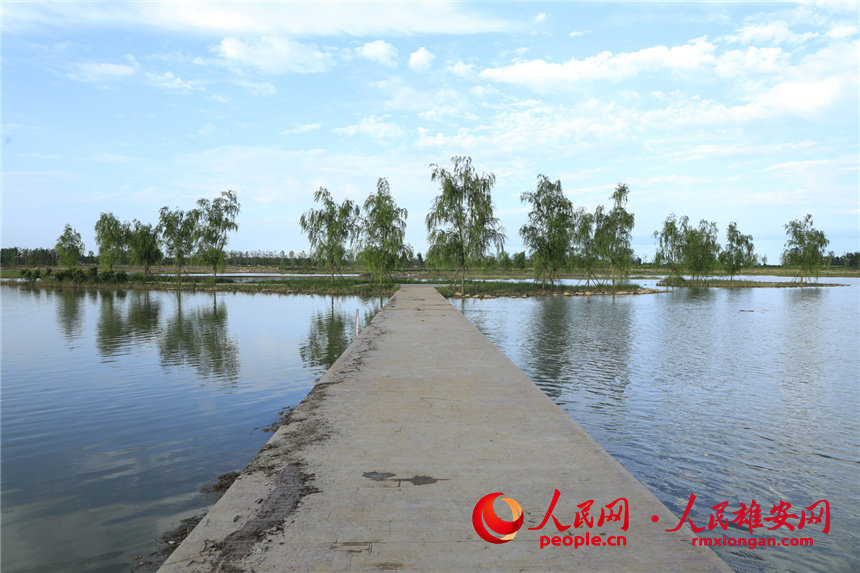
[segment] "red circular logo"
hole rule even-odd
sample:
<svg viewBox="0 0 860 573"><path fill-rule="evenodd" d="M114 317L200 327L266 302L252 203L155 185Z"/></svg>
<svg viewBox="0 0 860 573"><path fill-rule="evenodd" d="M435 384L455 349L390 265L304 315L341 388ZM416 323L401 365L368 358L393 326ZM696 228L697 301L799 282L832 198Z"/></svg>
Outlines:
<svg viewBox="0 0 860 573"><path fill-rule="evenodd" d="M522 527L524 519L522 509L519 503L510 498L500 498L511 508L512 521L504 521L496 515L493 506L495 499L502 495L501 491L486 495L477 502L472 514L473 525L479 536L487 542L498 544L506 543L514 538L518 530ZM490 531L500 536L496 538Z"/></svg>

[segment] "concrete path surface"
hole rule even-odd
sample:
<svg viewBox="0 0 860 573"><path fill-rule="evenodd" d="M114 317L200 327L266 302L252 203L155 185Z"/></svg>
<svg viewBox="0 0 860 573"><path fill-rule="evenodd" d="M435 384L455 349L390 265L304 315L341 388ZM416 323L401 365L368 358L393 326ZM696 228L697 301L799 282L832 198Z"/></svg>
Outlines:
<svg viewBox="0 0 860 573"><path fill-rule="evenodd" d="M666 532L680 523L657 499L534 385L510 360L430 286L403 286L348 348L222 498L159 570L164 573L186 572L371 571L731 571L710 549L693 547L690 529ZM473 524L473 511L482 497L500 491L515 504L496 499L488 511L476 513L479 526L494 540L505 534L492 517L511 522L518 502L525 520L513 539L500 544L482 540ZM553 517L563 526L572 524L590 499L592 522L560 532ZM548 521L540 527L557 489L561 493ZM626 546L605 546L620 536L626 537ZM602 510L608 519L598 527Z"/></svg>

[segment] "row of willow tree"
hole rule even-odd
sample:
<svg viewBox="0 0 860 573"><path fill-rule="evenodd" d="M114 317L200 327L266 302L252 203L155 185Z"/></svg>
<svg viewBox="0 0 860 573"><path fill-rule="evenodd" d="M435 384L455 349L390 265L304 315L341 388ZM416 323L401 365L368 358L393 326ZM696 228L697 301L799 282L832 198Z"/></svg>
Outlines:
<svg viewBox="0 0 860 573"><path fill-rule="evenodd" d="M592 212L575 207L564 193L560 182L539 174L535 190L521 194L521 201L531 207L527 223L518 230L530 254L536 280L554 285L561 271L574 270L584 275L587 284L611 282L613 288L626 275L634 260L631 242L635 218L626 208L629 192L627 184L619 183L611 195L611 208L600 205ZM425 220L429 245L427 264L456 269L452 282L459 277L462 290L470 267L481 266L494 246L501 260L509 259L503 249L505 233L494 214L491 193L496 177L491 173L477 173L469 157L454 156L452 170L431 163L431 180L439 183L441 192L435 199ZM387 180L379 179L376 193L367 198L362 216L357 205L347 199L338 206L327 189L321 187L314 195L315 202L322 202L322 208L310 210L301 217L301 225L309 240L313 256L327 268L333 277L345 260L351 244L358 244L359 259L381 278L395 269L404 252L411 249L403 243L407 214L392 198ZM678 218L672 213L654 235L658 242L655 264L667 266L672 275L679 278L685 274L696 280L709 275L721 265L732 278L742 269L759 263L751 236L740 232L735 221L728 225L725 247L719 246L717 224L704 220L694 227L686 216ZM823 265L828 241L823 233L813 227L811 214L804 219L792 221L785 226L788 237L781 263L800 269L801 282Z"/></svg>
<svg viewBox="0 0 860 573"><path fill-rule="evenodd" d="M144 224L136 219L131 222L121 222L111 213L102 213L94 227L96 241L99 251L98 262L106 270L111 272L113 265L126 260L143 267L145 274L149 275L150 267L161 261L165 255L173 260L179 277L183 266L192 260L211 269L215 278L218 270L224 268L226 261L225 249L227 242L227 233L239 229L235 220L241 208L234 191L226 191L213 200L201 199L197 201L197 207L188 211L161 207L158 225ZM67 224L55 247L58 263L70 267L75 266L84 256L84 247L80 233Z"/></svg>
<svg viewBox="0 0 860 573"><path fill-rule="evenodd" d="M575 271L583 275L587 283L616 283L626 275L634 261L631 243L635 217L626 207L630 188L620 182L610 196L611 208L600 205L592 212L574 207L558 181L539 174L535 190L521 194L521 201L531 207L527 223L518 230L529 253L536 280L554 285L562 271ZM452 170L431 163L431 180L441 187L425 219L429 246L426 263L434 267L455 269L452 282L459 277L462 290L471 267L485 267L488 261L497 260L502 267L525 268L525 252L511 258L504 252L505 233L494 213L491 191L496 179L492 173L478 173L468 156L454 156ZM227 233L239 229L235 221L241 207L233 190L224 192L214 200L201 199L192 211L161 209L157 226L118 221L112 213L103 213L94 227L101 266L110 272L114 264L124 260L144 267L145 273L166 255L174 262L179 276L184 265L192 261L212 269L213 279L226 263ZM334 278L347 261L359 263L382 279L414 258L411 247L404 242L408 211L397 206L385 177L378 180L376 192L367 197L362 207L348 199L338 204L324 186L315 191L314 201L321 206L302 214L299 222L310 243L311 257ZM720 265L733 278L741 269L758 264L751 235L741 233L734 222L728 225L725 247L719 246L717 224L704 220L694 227L686 216L678 218L672 213L653 235L658 244L655 263L666 267L674 277L690 276L694 280L710 275ZM788 236L781 264L800 269L800 280L815 274L827 260L824 251L829 242L822 231L814 229L811 215L784 225ZM72 266L84 256L80 235L68 224L55 246L59 263ZM499 259L489 253L494 246Z"/></svg>

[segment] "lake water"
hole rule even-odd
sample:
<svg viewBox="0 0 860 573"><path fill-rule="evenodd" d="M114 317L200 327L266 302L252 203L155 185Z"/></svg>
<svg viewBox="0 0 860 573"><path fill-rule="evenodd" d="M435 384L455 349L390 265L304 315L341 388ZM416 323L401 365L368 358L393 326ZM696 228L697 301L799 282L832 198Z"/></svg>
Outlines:
<svg viewBox="0 0 860 573"><path fill-rule="evenodd" d="M296 405L354 337L356 308L362 327L385 301L291 295L184 293L149 291L109 292L31 289L24 285L2 285L2 571L131 571L156 548L156 539L184 518L203 512L212 501L198 490L224 472L242 469L271 435L257 429L276 421L280 410ZM788 501L795 511L823 498L830 502L830 534L808 525L801 535L814 537L814 548L718 549L736 571L847 571L860 569L860 522L854 513L860 446L860 279L837 279L850 287L795 289L684 289L644 296L458 300L453 303L552 398L679 516L692 492L698 497L690 516L697 525L707 525L711 506L728 501L727 514L756 499L765 517L774 503Z"/></svg>
<svg viewBox="0 0 860 573"><path fill-rule="evenodd" d="M790 502L793 514L824 498L830 503L830 534L823 535L821 526L780 533L775 537L814 537L814 547L716 549L736 571L860 571L860 520L854 507L860 491L860 279L839 279L849 287L773 289L677 289L671 292L645 296L454 300L454 304L550 397L680 517L692 492L697 497L690 516L697 526L706 528L700 536L751 536L738 528L707 530L712 506L727 501L726 518L755 499L767 518L774 503ZM777 532L755 529L755 536L773 537Z"/></svg>
<svg viewBox="0 0 860 573"><path fill-rule="evenodd" d="M2 572L128 572L157 549L157 539L184 518L203 513L213 500L198 490L226 472L243 469L271 435L258 429L276 421L282 408L295 406L353 339L357 308L361 327L369 321L384 301L342 297L119 291L42 290L3 285L0 289L2 308Z"/></svg>

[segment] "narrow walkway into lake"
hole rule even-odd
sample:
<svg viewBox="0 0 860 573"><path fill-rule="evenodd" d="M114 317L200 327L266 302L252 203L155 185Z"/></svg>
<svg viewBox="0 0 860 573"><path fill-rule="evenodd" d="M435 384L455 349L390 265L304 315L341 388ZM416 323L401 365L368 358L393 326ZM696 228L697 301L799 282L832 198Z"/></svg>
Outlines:
<svg viewBox="0 0 860 573"><path fill-rule="evenodd" d="M693 547L688 527L669 533L680 521L528 379L506 356L430 286L403 286L292 413L290 423L277 432L231 488L159 570L165 573L197 571L475 571L731 571L710 549ZM492 544L479 536L473 523L473 510L484 495L499 492L521 505L525 521L512 540ZM497 498L488 521L478 513L478 523L494 540L492 514L506 521L512 520L510 505ZM551 516L547 515L556 490L560 492Z"/></svg>

